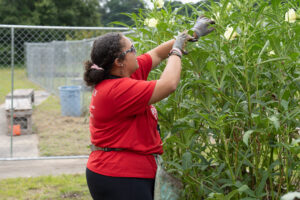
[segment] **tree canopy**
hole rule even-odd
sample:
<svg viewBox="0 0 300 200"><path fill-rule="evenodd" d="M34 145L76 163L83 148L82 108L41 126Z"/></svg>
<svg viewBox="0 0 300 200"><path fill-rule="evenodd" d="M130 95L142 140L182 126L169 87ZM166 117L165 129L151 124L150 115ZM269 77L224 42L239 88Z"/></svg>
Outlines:
<svg viewBox="0 0 300 200"><path fill-rule="evenodd" d="M139 9L144 8L144 4L143 0L100 0L102 6L101 7L102 24L106 26L111 26L111 22L117 21L125 23L129 25L133 25L133 21L130 18L125 15L121 14L124 13L137 13Z"/></svg>
<svg viewBox="0 0 300 200"><path fill-rule="evenodd" d="M38 0L34 1L30 0L0 0L0 24L12 24L35 25L49 25L72 26L97 26L101 25L100 16L100 11L99 13L100 6L98 0Z"/></svg>

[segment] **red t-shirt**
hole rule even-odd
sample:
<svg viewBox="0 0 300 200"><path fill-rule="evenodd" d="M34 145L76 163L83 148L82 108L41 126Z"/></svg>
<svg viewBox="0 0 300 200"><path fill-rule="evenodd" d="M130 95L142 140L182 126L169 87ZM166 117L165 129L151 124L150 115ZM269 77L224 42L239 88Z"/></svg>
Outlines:
<svg viewBox="0 0 300 200"><path fill-rule="evenodd" d="M163 154L161 138L157 130L157 112L154 106L148 104L155 87L156 81L146 81L152 65L152 60L150 54L144 54L137 57L139 67L133 75L129 78L107 79L98 84L93 91L90 107L90 124L91 142L95 145L100 147L119 148L127 149L122 151L112 151L108 152L100 151L95 151L90 154L87 165L88 169L97 173L108 176L119 177L155 178L156 168L156 163L153 154Z"/></svg>

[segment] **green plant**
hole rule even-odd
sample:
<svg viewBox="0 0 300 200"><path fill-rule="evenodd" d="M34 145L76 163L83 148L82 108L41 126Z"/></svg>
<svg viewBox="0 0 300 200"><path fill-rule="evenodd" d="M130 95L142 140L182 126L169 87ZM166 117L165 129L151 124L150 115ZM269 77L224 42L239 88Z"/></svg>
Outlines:
<svg viewBox="0 0 300 200"><path fill-rule="evenodd" d="M168 2L162 9L140 10L139 14L128 14L135 22L135 34L131 36L140 52L145 52L163 42L172 38L179 32L192 27L197 16L202 15L215 19L216 23L216 29L214 33L200 39L197 44L188 44L187 49L190 53L183 58L181 82L174 94L157 104L164 143L164 159L168 162L168 170L181 177L185 185L184 195L186 199L198 199L202 198L217 199L279 199L281 195L289 191L299 190L300 180L300 159L299 134L296 129L300 124L299 120L300 116L300 79L299 22L290 23L285 20L285 14L291 7L299 13L299 0L284 1L274 0L263 1L253 0L222 0L218 2L212 1L205 1L197 7L187 4L180 8L173 9ZM187 6L195 10L191 16L177 14L181 10L187 10ZM151 78L158 79L161 71L159 68L151 74Z"/></svg>

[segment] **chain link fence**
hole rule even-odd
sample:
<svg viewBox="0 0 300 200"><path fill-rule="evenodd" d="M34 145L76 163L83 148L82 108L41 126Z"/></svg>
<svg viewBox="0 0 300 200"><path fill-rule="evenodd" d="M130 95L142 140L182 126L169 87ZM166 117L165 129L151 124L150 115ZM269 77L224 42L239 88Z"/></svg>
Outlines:
<svg viewBox="0 0 300 200"><path fill-rule="evenodd" d="M87 147L89 141L88 118L88 109L91 88L85 86L83 80L83 63L88 59L93 41L96 37L105 33L117 31L126 34L128 33L126 28L103 27L70 27L36 26L4 25L0 25L0 147L0 159L42 159L45 157L68 157L72 158L79 155L86 155L90 152Z"/></svg>
<svg viewBox="0 0 300 200"><path fill-rule="evenodd" d="M60 99L64 100L68 101L68 93L70 96L70 102L65 102L63 115L72 115L79 116L85 113L90 100L89 97L89 91L92 89L85 86L83 80L83 62L88 59L91 47L93 43L94 39L83 39L85 40L71 41L56 41L41 43L25 43L25 63L28 77L30 80L46 89L47 91L59 96L65 93L67 94ZM77 86L79 87L72 87Z"/></svg>

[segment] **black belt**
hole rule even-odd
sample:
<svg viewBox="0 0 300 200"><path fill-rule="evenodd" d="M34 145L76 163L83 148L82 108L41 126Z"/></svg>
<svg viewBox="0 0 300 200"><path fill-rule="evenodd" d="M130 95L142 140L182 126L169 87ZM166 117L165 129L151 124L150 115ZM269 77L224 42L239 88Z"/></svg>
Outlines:
<svg viewBox="0 0 300 200"><path fill-rule="evenodd" d="M114 151L121 151L125 149L122 148L113 148L103 147L105 148L96 146L93 144L91 144L90 147L91 151L99 151L99 150L107 152Z"/></svg>

